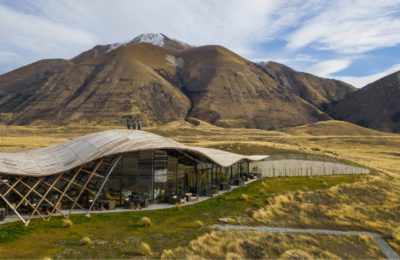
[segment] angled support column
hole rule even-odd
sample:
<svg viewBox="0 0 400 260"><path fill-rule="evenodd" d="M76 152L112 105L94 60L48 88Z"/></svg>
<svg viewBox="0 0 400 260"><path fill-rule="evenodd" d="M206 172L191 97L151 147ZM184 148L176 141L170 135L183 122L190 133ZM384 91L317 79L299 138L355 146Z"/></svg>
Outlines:
<svg viewBox="0 0 400 260"><path fill-rule="evenodd" d="M41 198L43 198L43 196L38 192L34 190L32 190L35 194ZM47 199L44 196L44 201L45 201L51 205L52 206L54 206L53 203L52 203ZM29 187L28 185L21 181L21 184L26 185L24 186ZM44 180L39 180L42 182L50 186L50 185L45 182ZM62 211L57 209L57 211L59 211L63 216L63 213L61 212ZM18 181L18 178L17 179Z"/></svg>
<svg viewBox="0 0 400 260"><path fill-rule="evenodd" d="M37 186L38 184L39 186L40 181L43 180L43 176L38 182L37 180L37 183L32 187L29 186L30 189L22 199L19 204L15 207L15 209L16 211L19 207L24 201L24 200L28 200L26 199L29 195ZM21 183L23 183L22 180ZM36 211L35 209L34 213Z"/></svg>
<svg viewBox="0 0 400 260"><path fill-rule="evenodd" d="M53 187L53 189L61 194L64 193L61 190L55 187ZM74 202L74 200L66 194L64 196L71 201ZM79 204L77 204L81 209L85 211L85 209ZM65 216L59 209L55 209L59 212L65 217ZM43 181L41 181L45 184L50 187L51 185ZM48 202L46 199L45 200Z"/></svg>
<svg viewBox="0 0 400 260"><path fill-rule="evenodd" d="M27 226L27 222L25 222L25 221L20 215L12 206L1 193L0 196L5 202L12 210L21 220L24 224L26 226Z"/></svg>
<svg viewBox="0 0 400 260"><path fill-rule="evenodd" d="M80 172L84 166L84 164L83 164L76 173L73 178L72 178L63 192L60 198L57 202L56 205L60 202L61 202L61 201L65 194L68 190L71 184L75 179ZM56 208L55 206L52 211L47 220L48 221L49 221L54 212ZM67 216L66 218L68 218Z"/></svg>
<svg viewBox="0 0 400 260"><path fill-rule="evenodd" d="M25 199L23 195L20 194L17 190L13 188L7 183L5 183L1 178L0 181L2 182L11 189L15 193L28 203L28 205L32 207L34 209L36 208L28 201L30 200ZM33 211L36 212L37 212L40 217L44 220L44 217L37 211ZM23 183L25 185L31 187L20 180L22 179L19 179L19 182Z"/></svg>
<svg viewBox="0 0 400 260"><path fill-rule="evenodd" d="M105 178L100 188L95 197L95 198L86 213L86 217L90 217L90 212L100 193L109 177L113 170L116 165L122 156L121 154L113 165L109 172Z"/></svg>
<svg viewBox="0 0 400 260"><path fill-rule="evenodd" d="M64 173L64 172L60 174L60 175L54 182L42 197L40 201L37 205L35 209L36 212L37 210L45 198L51 190L56 183L57 183L60 178ZM32 213L27 222L25 225L27 226L29 223L34 214L35 213ZM53 206L54 208L56 207L58 203L54 206L53 204L49 202L49 204ZM38 182L38 183L43 181L44 183L43 178ZM60 210L61 214L63 213Z"/></svg>
<svg viewBox="0 0 400 260"><path fill-rule="evenodd" d="M100 160L100 161L95 168L89 177L87 181L80 192L73 205L69 213L68 214L68 218L74 208L81 195L86 188L86 187L97 170L98 168L104 160L104 158Z"/></svg>

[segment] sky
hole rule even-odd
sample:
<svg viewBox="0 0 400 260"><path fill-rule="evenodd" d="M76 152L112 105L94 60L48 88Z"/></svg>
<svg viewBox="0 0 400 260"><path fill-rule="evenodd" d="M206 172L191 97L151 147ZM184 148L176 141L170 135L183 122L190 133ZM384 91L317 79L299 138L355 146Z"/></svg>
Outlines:
<svg viewBox="0 0 400 260"><path fill-rule="evenodd" d="M128 41L141 34L160 32L172 38L176 38L197 46L210 45L221 45L249 60L255 62L275 61L286 65L298 71L311 73L317 76L341 80L360 88L382 77L400 70L400 0L343 0L224 0L191 1L183 0L113 0L17 0L0 0L0 75L33 62L43 59L58 58L69 59L99 44L107 44Z"/></svg>

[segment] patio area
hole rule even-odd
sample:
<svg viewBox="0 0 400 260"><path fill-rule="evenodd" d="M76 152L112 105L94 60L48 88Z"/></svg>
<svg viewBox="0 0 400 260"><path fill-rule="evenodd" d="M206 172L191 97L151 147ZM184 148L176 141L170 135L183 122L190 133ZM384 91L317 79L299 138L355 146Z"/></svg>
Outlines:
<svg viewBox="0 0 400 260"><path fill-rule="evenodd" d="M153 204L149 204L148 208L143 208L139 210L133 209L124 209L124 207L117 207L113 210L102 210L104 211L96 210L92 210L89 214L106 214L113 213L128 212L143 211L160 210L172 208L175 208L175 204L161 203L157 203ZM183 204L181 204L182 207L192 205L212 198L223 194L230 191L226 190L222 190L217 194L212 197L207 197L203 196L199 197L197 201L186 202ZM4 221L0 221L0 225L8 223L16 222L17 221L21 221L17 215L9 215ZM70 213L75 215L82 214L86 214L87 212L81 209L75 209ZM28 214L21 214L21 218L27 219L31 216ZM63 214L68 215L70 209L64 209L66 210L61 210ZM245 185L252 182L258 180L256 179L245 182ZM41 217L37 215L33 215L32 219L37 219ZM232 190L237 188L241 186L231 186L231 190ZM60 212L52 215L55 216L61 216ZM46 215L43 216L46 217Z"/></svg>

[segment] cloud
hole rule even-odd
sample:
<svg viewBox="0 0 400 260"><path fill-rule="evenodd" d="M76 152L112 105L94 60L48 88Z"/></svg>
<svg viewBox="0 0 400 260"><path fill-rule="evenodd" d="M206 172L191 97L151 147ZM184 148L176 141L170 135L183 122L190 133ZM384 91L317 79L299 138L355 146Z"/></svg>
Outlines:
<svg viewBox="0 0 400 260"><path fill-rule="evenodd" d="M358 88L362 88L368 84L380 79L386 76L395 72L400 71L400 64L395 64L397 65L394 65L388 69L382 72L362 77L342 76L328 76L328 77L343 81L352 85Z"/></svg>
<svg viewBox="0 0 400 260"><path fill-rule="evenodd" d="M71 48L77 45L95 44L94 38L91 34L76 28L72 28L68 26L50 21L44 18L33 15L16 12L0 5L0 23L2 27L0 31L0 42L4 45L12 45L13 48L20 48L29 51L40 53L48 52L54 50L61 52L62 49Z"/></svg>
<svg viewBox="0 0 400 260"><path fill-rule="evenodd" d="M352 59L336 59L334 60L329 60L317 63L307 68L307 69L304 71L321 77L325 77L331 74L340 71L348 67L352 63Z"/></svg>
<svg viewBox="0 0 400 260"><path fill-rule="evenodd" d="M309 45L321 50L332 50L339 53L361 53L380 48L395 46L400 43L400 19L397 14L400 10L400 2L396 0L383 0L379 1L367 0L360 1L348 0L337 0L335 1L326 1L326 5L319 13L307 20L295 30L292 34L287 37L288 41L287 48L293 51Z"/></svg>

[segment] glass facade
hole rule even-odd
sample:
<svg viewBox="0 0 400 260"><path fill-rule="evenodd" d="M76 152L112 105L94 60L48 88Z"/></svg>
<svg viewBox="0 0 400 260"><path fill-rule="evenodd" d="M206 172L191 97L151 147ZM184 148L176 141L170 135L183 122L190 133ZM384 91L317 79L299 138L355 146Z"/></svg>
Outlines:
<svg viewBox="0 0 400 260"><path fill-rule="evenodd" d="M240 162L228 167L223 167L193 159L182 152L174 150L148 150L124 153L118 162L102 189L100 190L105 178L110 171L118 156L109 156L103 159L105 163L100 165L88 185L79 198L78 202L83 208L88 208L98 192L98 199L115 200L117 206L122 206L125 199L136 198L148 199L150 203L167 202L169 197L176 195L180 196L188 192L197 193L197 191L210 189L215 185L222 183L228 183L232 179L239 178L243 172L248 172L248 162ZM81 192L90 175L98 165L96 161L85 164L82 172L76 175L78 169L74 169L64 173L52 190L47 194L46 199L52 203L56 203L64 190L68 190L60 203L62 208L70 208ZM45 183L40 183L27 197L32 204L38 203L59 175L42 178ZM18 211L22 213L29 213L29 206L26 202L20 203L22 198L13 192L9 192L6 197L13 207L19 205ZM24 177L23 182L32 187L41 178ZM15 186L18 192L25 195L30 189L21 183ZM15 180L12 176L3 175L2 179L10 180L11 186ZM8 188L0 183L0 193L4 194ZM4 201L0 199L0 207L8 208ZM73 183L69 184L71 178L75 178Z"/></svg>

